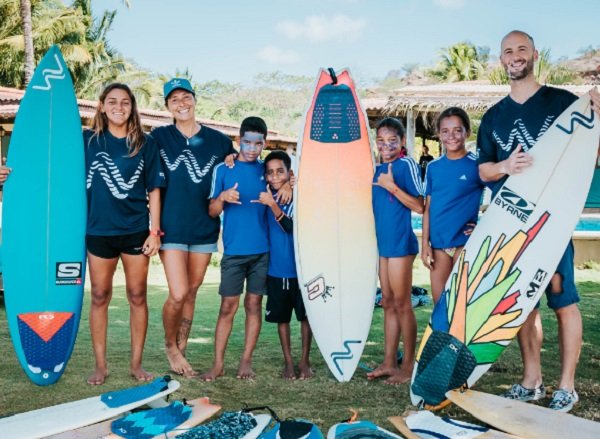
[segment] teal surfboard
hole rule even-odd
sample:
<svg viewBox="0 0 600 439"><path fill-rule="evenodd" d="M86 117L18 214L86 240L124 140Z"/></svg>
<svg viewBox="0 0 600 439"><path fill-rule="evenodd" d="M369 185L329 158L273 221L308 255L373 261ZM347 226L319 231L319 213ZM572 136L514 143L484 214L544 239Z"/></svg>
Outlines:
<svg viewBox="0 0 600 439"><path fill-rule="evenodd" d="M3 204L3 269L6 310L10 333L15 351L23 370L36 385L47 385L55 383L64 371L73 348L79 324L82 304L85 262L86 199L85 187L84 152L79 114L71 78L59 49L54 45L40 62L21 102L9 148L7 164L13 170L4 187Z"/></svg>

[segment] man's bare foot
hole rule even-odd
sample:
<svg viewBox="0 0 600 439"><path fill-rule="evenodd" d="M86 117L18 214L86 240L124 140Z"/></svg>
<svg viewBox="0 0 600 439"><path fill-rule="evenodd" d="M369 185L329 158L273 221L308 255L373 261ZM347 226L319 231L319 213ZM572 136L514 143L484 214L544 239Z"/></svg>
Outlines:
<svg viewBox="0 0 600 439"><path fill-rule="evenodd" d="M251 366L251 362L243 360L240 363L237 373L236 377L239 379L248 380L254 379L256 376L255 372L253 371Z"/></svg>
<svg viewBox="0 0 600 439"><path fill-rule="evenodd" d="M108 376L109 375L108 370L107 368L100 367L96 367L96 368L93 374L88 377L87 382L90 385L100 385L104 384L105 380Z"/></svg>
<svg viewBox="0 0 600 439"><path fill-rule="evenodd" d="M412 367L410 370L406 370L402 367L398 372L390 376L384 383L390 385L397 385L404 384L410 382L412 375Z"/></svg>
<svg viewBox="0 0 600 439"><path fill-rule="evenodd" d="M389 377L394 375L398 373L399 369L395 366L390 366L382 364L373 371L366 374L368 380L372 380L384 377Z"/></svg>
<svg viewBox="0 0 600 439"><path fill-rule="evenodd" d="M130 376L141 382L146 382L151 381L154 377L153 373L148 372L145 370L140 366L136 367L131 367L129 373L130 371Z"/></svg>
<svg viewBox="0 0 600 439"><path fill-rule="evenodd" d="M199 376L199 379L206 382L211 382L224 375L224 370L223 366L217 367L219 366L213 366L210 370L204 373Z"/></svg>
<svg viewBox="0 0 600 439"><path fill-rule="evenodd" d="M295 380L296 376L293 363L286 363L282 372L282 378L286 379L287 380Z"/></svg>
<svg viewBox="0 0 600 439"><path fill-rule="evenodd" d="M189 363L182 354L177 347L169 346L165 345L165 351L172 371L177 374L188 378L196 376L198 374L193 369Z"/></svg>
<svg viewBox="0 0 600 439"><path fill-rule="evenodd" d="M310 366L310 363L308 363L300 362L298 366L299 368L299 379L302 380L309 379L313 377L314 376L314 372Z"/></svg>

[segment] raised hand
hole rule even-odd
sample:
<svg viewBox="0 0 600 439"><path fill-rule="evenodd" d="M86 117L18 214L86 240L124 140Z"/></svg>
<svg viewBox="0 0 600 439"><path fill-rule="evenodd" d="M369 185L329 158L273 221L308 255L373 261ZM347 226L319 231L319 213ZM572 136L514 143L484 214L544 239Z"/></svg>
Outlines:
<svg viewBox="0 0 600 439"><path fill-rule="evenodd" d="M243 204L238 200L240 199L240 195L238 191L237 192L238 185L237 181L233 187L227 190L222 192L219 197L223 202L225 202L233 204Z"/></svg>
<svg viewBox="0 0 600 439"><path fill-rule="evenodd" d="M259 194L259 198L256 200L251 200L252 203L259 203L267 206L271 206L275 204L276 204L276 202L274 198L270 188L268 184L266 187L266 192L262 192Z"/></svg>
<svg viewBox="0 0 600 439"><path fill-rule="evenodd" d="M378 177L377 181L373 183L373 185L382 187L390 192L394 192L396 185L393 178L392 167L392 163L389 163L387 172L382 172Z"/></svg>

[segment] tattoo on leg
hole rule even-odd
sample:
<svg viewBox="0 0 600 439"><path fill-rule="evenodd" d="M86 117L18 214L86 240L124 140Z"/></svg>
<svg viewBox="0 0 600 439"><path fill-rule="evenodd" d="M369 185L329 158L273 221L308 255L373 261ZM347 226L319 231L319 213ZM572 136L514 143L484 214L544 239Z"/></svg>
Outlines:
<svg viewBox="0 0 600 439"><path fill-rule="evenodd" d="M177 341L177 346L181 346L182 344L186 345L191 330L192 320L183 318L180 323L177 334L176 343Z"/></svg>

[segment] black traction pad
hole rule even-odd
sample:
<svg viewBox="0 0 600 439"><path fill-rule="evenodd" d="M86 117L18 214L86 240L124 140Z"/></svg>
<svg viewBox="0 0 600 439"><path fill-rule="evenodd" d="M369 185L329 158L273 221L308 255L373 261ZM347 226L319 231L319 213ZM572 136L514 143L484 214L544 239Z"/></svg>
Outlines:
<svg viewBox="0 0 600 439"><path fill-rule="evenodd" d="M321 88L316 99L311 122L311 128L310 139L324 143L347 143L357 140L361 138L359 113L355 99L351 89L346 85L327 85Z"/></svg>
<svg viewBox="0 0 600 439"><path fill-rule="evenodd" d="M411 387L413 394L420 396L427 405L437 405L446 400L445 395L447 391L457 389L464 385L477 365L474 355L463 343L449 333L438 331L433 331L426 344L420 357L415 378Z"/></svg>

